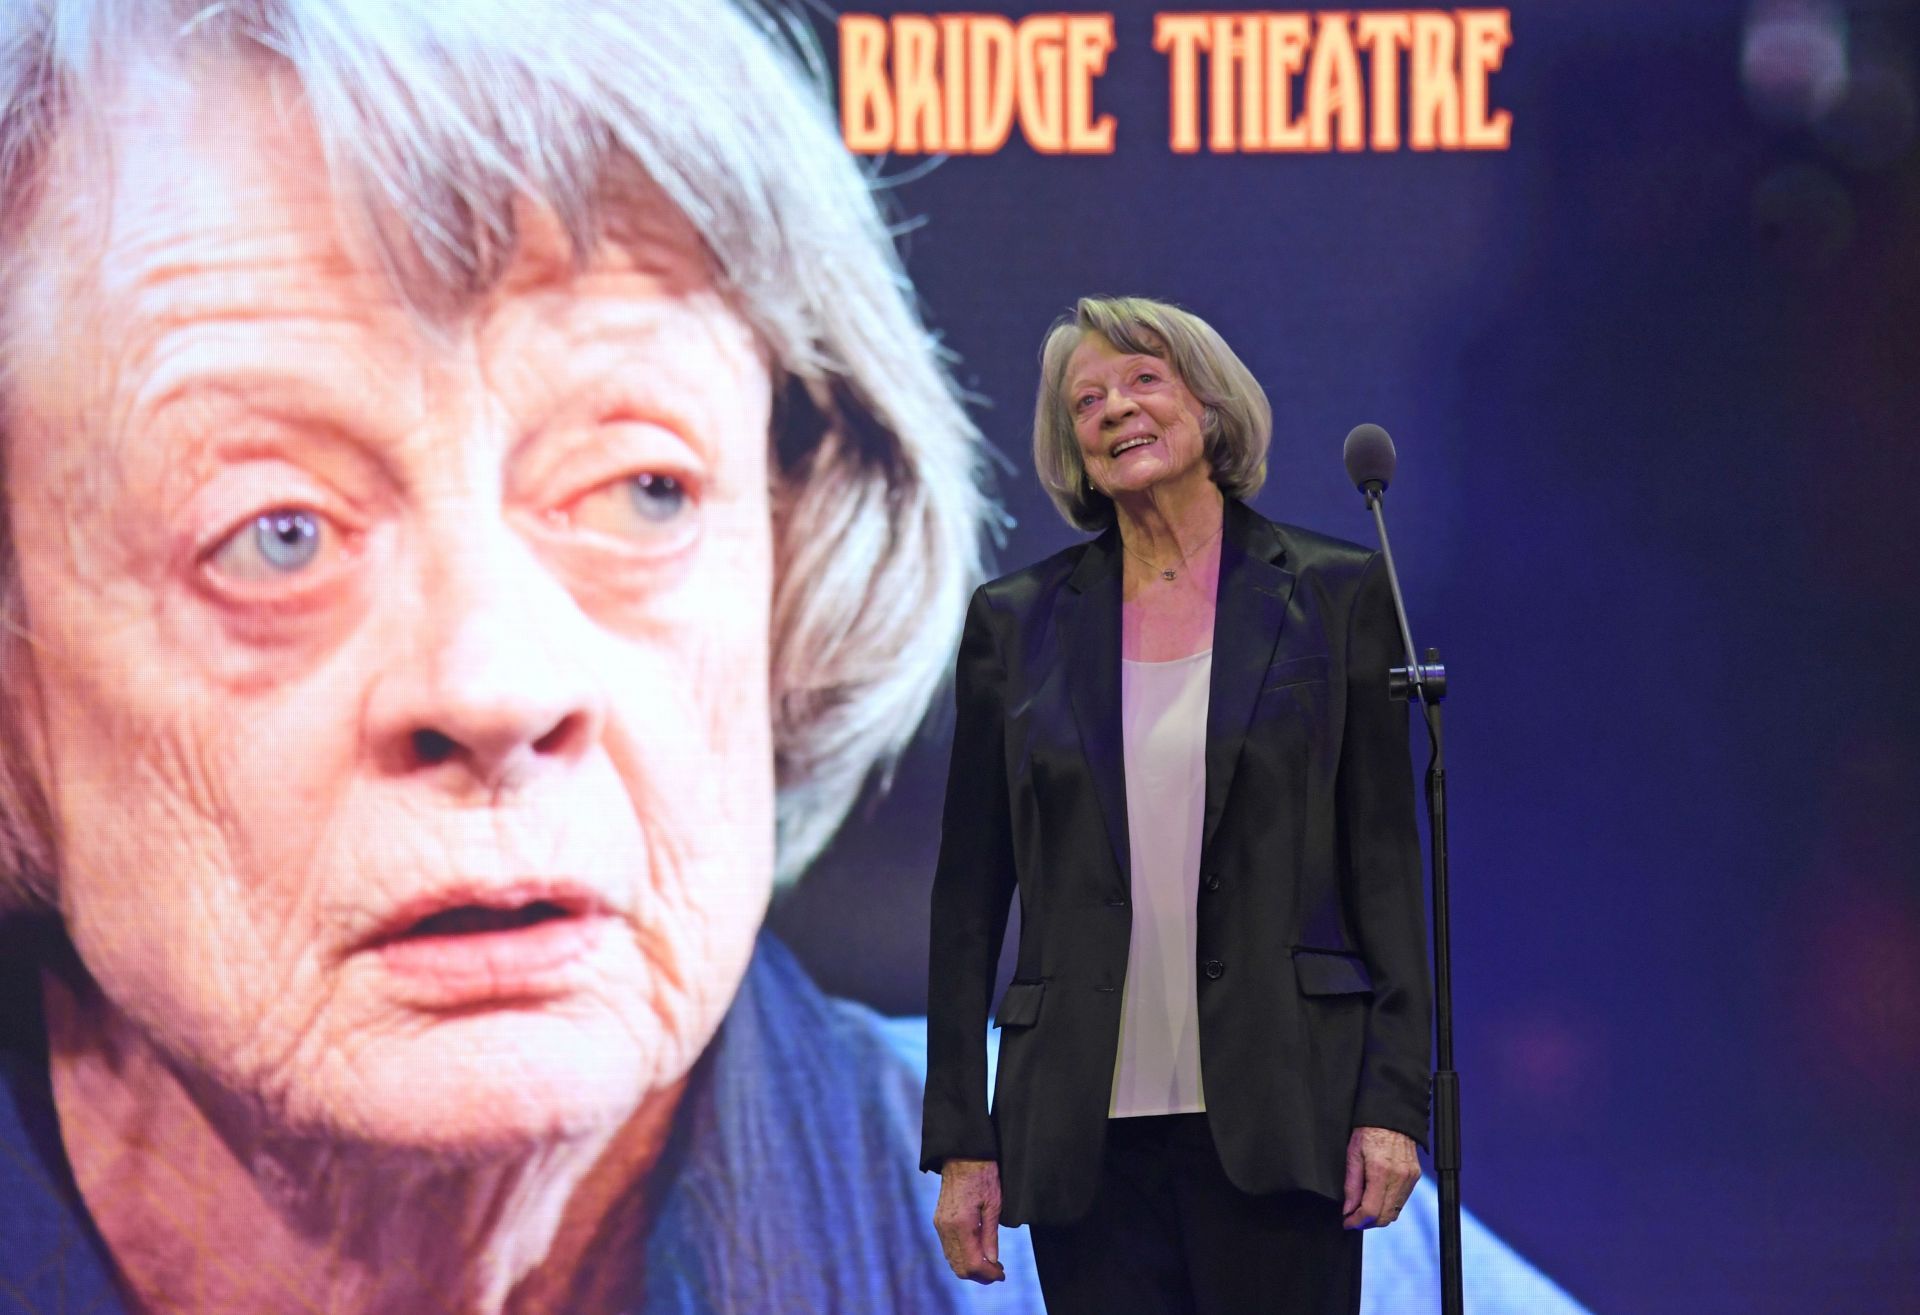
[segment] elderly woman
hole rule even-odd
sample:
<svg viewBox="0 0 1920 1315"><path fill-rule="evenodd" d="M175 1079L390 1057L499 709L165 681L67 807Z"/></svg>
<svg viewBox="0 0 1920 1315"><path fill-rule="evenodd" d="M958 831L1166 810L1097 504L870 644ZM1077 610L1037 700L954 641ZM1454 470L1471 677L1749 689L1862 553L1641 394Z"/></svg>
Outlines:
<svg viewBox="0 0 1920 1315"><path fill-rule="evenodd" d="M1025 1221L1050 1312L1354 1312L1360 1309L1361 1229L1391 1224L1413 1190L1427 1117L1429 992L1405 711L1387 697L1398 636L1384 572L1371 552L1259 517L1244 503L1263 483L1271 420L1265 394L1220 336L1195 316L1153 300L1085 299L1045 339L1033 447L1041 481L1069 523L1099 536L979 589L968 612L956 673L958 716L934 898L923 1166L943 1174L936 1224L955 1273L988 1283L1001 1276L995 1223ZM999 1009L1000 1057L990 1114L981 1041L1001 937L1016 888L1023 913L1015 974Z"/></svg>
<svg viewBox="0 0 1920 1315"><path fill-rule="evenodd" d="M955 1306L937 1254L912 1233L916 1079L862 1014L828 1002L759 930L776 877L799 871L837 825L864 776L909 734L944 667L977 555L976 439L910 306L883 224L798 59L768 22L699 1L552 5L401 0L37 0L0 10L0 307L5 311L0 554L0 871L5 904L0 1289L41 1309L184 1311L936 1310Z"/></svg>

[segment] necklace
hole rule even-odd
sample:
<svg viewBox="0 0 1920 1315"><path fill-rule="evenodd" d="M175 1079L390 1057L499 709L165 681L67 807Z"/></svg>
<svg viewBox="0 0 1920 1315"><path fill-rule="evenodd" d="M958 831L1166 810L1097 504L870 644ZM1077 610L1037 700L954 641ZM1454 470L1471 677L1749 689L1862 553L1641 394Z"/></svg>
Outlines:
<svg viewBox="0 0 1920 1315"><path fill-rule="evenodd" d="M1163 580L1171 582L1177 578L1177 571L1172 567L1156 567L1154 563L1128 545L1123 533L1121 540L1123 549L1151 570L1157 572ZM1196 552L1204 548L1222 533L1224 522L1224 517L1220 526L1196 547ZM1180 547L1176 536L1175 540L1176 550L1180 556L1180 564L1183 568L1189 564L1186 552Z"/></svg>

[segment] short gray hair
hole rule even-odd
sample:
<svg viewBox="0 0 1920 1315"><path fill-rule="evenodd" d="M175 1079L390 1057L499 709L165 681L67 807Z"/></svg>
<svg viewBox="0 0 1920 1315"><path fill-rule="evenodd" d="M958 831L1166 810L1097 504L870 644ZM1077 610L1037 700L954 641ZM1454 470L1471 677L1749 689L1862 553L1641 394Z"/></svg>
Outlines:
<svg viewBox="0 0 1920 1315"><path fill-rule="evenodd" d="M424 318L438 321L472 306L503 276L515 252L515 200L528 197L552 210L581 262L604 236L618 236L623 182L635 176L670 200L701 235L724 288L767 344L779 369L771 447L776 565L771 660L780 878L792 880L830 839L866 780L902 750L940 684L981 560L983 452L938 347L921 321L868 178L840 144L818 49L802 19L743 0L574 0L550 5L508 0L6 0L0 7L0 307L22 273L21 233L40 202L55 136L77 134L90 158L107 150L103 93L136 67L212 59L256 60L291 71L325 150L336 190L371 234L399 293ZM0 912L56 897L57 844L23 739L30 636L6 522L3 431L0 438Z"/></svg>
<svg viewBox="0 0 1920 1315"><path fill-rule="evenodd" d="M1114 521L1112 500L1090 487L1065 390L1065 375L1071 356L1088 334L1097 335L1121 352L1152 355L1165 360L1204 407L1204 452L1214 481L1226 496L1245 500L1263 486L1272 428L1271 406L1262 387L1216 330L1199 317L1172 304L1141 297L1085 297L1050 326L1042 345L1040 378L1033 428L1034 463L1039 479L1062 516L1077 529L1099 532Z"/></svg>

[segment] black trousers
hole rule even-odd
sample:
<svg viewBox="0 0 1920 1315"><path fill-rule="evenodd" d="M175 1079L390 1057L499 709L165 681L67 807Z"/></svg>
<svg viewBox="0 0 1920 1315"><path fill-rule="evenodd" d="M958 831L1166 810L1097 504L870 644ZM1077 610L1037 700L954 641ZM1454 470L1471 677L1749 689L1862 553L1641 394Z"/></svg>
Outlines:
<svg viewBox="0 0 1920 1315"><path fill-rule="evenodd" d="M1091 1211L1080 1220L1064 1225L1029 1225L1036 1267L1049 1315L1357 1315L1360 1306L1362 1234L1342 1228L1339 1202L1306 1192L1251 1196L1231 1185L1221 1164L1204 1114L1110 1119L1100 1182Z"/></svg>

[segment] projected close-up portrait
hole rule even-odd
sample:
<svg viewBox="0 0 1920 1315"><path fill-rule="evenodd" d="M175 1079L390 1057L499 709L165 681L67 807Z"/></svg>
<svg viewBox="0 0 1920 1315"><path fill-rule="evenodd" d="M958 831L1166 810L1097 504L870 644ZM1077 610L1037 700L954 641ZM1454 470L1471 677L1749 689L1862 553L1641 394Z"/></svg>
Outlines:
<svg viewBox="0 0 1920 1315"><path fill-rule="evenodd" d="M885 229L817 91L753 18L704 5L129 4L10 5L0 32L5 304L5 852L10 1020L11 1084L39 1206L8 1220L10 1281L57 1261L114 1283L137 1310L937 1309L960 1300L920 1230L914 1079L856 1013L830 1003L759 929L776 881L805 867L868 772L911 732L944 670L977 561L976 439L909 305Z"/></svg>

